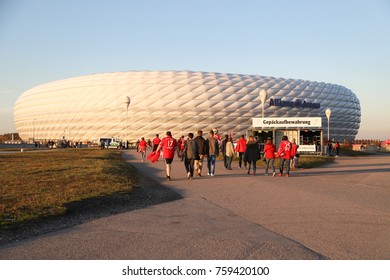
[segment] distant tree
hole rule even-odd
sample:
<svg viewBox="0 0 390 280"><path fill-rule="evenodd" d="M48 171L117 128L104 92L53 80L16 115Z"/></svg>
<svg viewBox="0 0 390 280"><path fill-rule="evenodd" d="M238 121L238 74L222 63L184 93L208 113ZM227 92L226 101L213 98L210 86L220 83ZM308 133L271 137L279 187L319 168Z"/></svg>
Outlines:
<svg viewBox="0 0 390 280"><path fill-rule="evenodd" d="M12 134L14 138L14 141L18 141L21 140L18 133L5 133L7 134L0 135L0 143L7 142L7 141L11 141L12 139Z"/></svg>

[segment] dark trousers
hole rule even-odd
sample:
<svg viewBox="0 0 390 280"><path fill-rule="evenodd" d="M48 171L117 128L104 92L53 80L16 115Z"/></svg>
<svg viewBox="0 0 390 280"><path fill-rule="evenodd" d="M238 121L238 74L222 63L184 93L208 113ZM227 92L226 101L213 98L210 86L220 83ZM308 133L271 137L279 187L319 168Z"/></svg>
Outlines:
<svg viewBox="0 0 390 280"><path fill-rule="evenodd" d="M193 177L194 171L194 161L196 160L192 159L189 159L185 157L184 159L184 163L185 167L187 173L190 173L190 176Z"/></svg>
<svg viewBox="0 0 390 280"><path fill-rule="evenodd" d="M153 147L152 151L156 151L158 146L158 144L154 144Z"/></svg>
<svg viewBox="0 0 390 280"><path fill-rule="evenodd" d="M257 170L256 165L257 161L249 161L248 164L248 173L250 172L252 164L253 166L253 171L254 175L256 172L256 168Z"/></svg>
<svg viewBox="0 0 390 280"><path fill-rule="evenodd" d="M245 153L243 152L239 152L239 166L241 169L242 165L242 161L244 161L244 167L248 166L247 165L247 162L245 161L244 156Z"/></svg>
<svg viewBox="0 0 390 280"><path fill-rule="evenodd" d="M228 168L228 156L227 158L226 154L223 155L224 163L224 167L227 168Z"/></svg>

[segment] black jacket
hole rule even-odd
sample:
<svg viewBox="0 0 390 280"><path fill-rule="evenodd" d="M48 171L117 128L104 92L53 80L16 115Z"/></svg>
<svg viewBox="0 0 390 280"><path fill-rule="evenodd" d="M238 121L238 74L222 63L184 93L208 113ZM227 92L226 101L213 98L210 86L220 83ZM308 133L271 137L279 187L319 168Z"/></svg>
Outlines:
<svg viewBox="0 0 390 280"><path fill-rule="evenodd" d="M207 154L207 150L206 141L202 136L197 136L194 140L195 142L197 155L205 155Z"/></svg>
<svg viewBox="0 0 390 280"><path fill-rule="evenodd" d="M188 139L186 142L185 148L184 150L184 154L187 159L196 159L196 145L193 139Z"/></svg>
<svg viewBox="0 0 390 280"><path fill-rule="evenodd" d="M251 144L251 143L246 145L246 150L244 156L245 161L249 162L252 161L256 161L260 159L260 152L259 145L256 143Z"/></svg>

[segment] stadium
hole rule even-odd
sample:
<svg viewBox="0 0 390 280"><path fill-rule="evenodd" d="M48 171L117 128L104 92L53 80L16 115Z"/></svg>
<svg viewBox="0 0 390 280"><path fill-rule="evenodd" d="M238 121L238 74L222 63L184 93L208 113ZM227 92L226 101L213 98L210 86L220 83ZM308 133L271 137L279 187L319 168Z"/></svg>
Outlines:
<svg viewBox="0 0 390 280"><path fill-rule="evenodd" d="M169 129L175 138L200 129L207 131L213 128L218 128L220 134L233 134L235 139L241 134L256 133L268 133L276 128L253 127L253 119L262 116L269 118L321 118L322 122L317 128L326 134L328 121L324 111L328 108L333 112L330 119L330 138L340 141L352 141L358 132L361 114L359 100L351 90L340 85L296 79L288 79L253 75L184 71L130 71L90 75L56 81L37 86L23 93L16 102L14 112L15 127L23 141L64 139L81 142L93 142L102 137L113 137L134 142L141 137L153 138L156 133L163 135ZM259 98L260 90L266 90L266 98L263 105ZM130 106L124 102L130 97Z"/></svg>

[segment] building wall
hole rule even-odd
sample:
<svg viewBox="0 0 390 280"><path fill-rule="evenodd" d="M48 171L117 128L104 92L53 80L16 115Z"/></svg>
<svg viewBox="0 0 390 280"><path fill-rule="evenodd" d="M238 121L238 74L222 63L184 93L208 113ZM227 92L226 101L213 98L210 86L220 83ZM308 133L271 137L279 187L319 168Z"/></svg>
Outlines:
<svg viewBox="0 0 390 280"><path fill-rule="evenodd" d="M267 89L267 98L265 106L265 117L323 117L324 135L327 133L325 109L329 107L332 111L330 126L331 137L340 141L353 140L360 126L360 102L352 91L340 85L318 82L249 75L183 71L131 71L124 72L90 75L56 81L35 87L23 93L16 102L14 113L15 125L22 139L62 139L63 135L67 139L77 141L92 141L103 136L114 136L125 139L126 113L125 97L130 96L131 102L128 113L128 139L135 142L139 137L152 138L157 133L163 136L168 129L175 137L202 129L206 131L216 127L220 133L229 133L233 130L235 135L245 133L251 126L251 117L261 117L261 107L259 93L262 88ZM300 100L312 103L319 103L320 108L285 107L270 106L271 98L286 101Z"/></svg>

